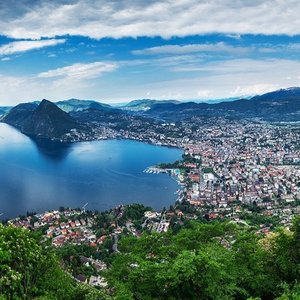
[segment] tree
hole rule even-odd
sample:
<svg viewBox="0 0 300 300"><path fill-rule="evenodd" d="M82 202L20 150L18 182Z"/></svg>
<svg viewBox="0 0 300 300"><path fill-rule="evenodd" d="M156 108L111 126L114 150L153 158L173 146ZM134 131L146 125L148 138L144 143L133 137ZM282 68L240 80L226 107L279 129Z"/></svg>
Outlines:
<svg viewBox="0 0 300 300"><path fill-rule="evenodd" d="M63 296L64 299L70 299L74 289L74 284L70 277L60 268L59 263L55 255L50 251L43 248L31 233L30 231L10 226L4 226L0 225L0 295L2 295L7 299L31 299L38 296L45 296L54 298Z"/></svg>
<svg viewBox="0 0 300 300"><path fill-rule="evenodd" d="M208 225L192 222L190 228L181 230L175 235L171 232L158 234L154 233L150 234L144 233L141 238L125 237L120 242L120 254L114 254L112 258L112 268L107 271L106 276L111 285L116 288L116 293L120 294L119 288L132 294L134 299L229 299L240 289L237 285L237 275L233 253L221 244L219 237L235 231L234 225L217 223Z"/></svg>
<svg viewBox="0 0 300 300"><path fill-rule="evenodd" d="M246 295L250 297L251 296L273 298L274 293L279 290L275 287L281 283L277 281L277 276L270 269L270 263L268 249L264 248L261 243L259 237L251 232L247 231L245 232L240 232L233 246L233 250L235 257L235 265L237 266L238 274L238 285L243 287Z"/></svg>
<svg viewBox="0 0 300 300"><path fill-rule="evenodd" d="M73 300L111 300L114 299L103 290L98 290L86 284L80 284L76 290L75 294L74 295Z"/></svg>

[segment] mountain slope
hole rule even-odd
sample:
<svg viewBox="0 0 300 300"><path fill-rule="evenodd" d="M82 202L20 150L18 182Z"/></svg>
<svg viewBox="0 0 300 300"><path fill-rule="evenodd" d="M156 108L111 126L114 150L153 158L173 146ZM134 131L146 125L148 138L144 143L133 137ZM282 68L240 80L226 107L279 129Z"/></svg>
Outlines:
<svg viewBox="0 0 300 300"><path fill-rule="evenodd" d="M17 128L24 133L31 136L56 140L65 139L67 140L78 133L78 131L84 130L81 124L68 114L59 108L53 103L47 100L43 100L38 106L35 104L22 104L15 107L2 119L2 121Z"/></svg>
<svg viewBox="0 0 300 300"><path fill-rule="evenodd" d="M0 108L0 117L3 115L8 113L12 107L7 106L3 106L1 107Z"/></svg>
<svg viewBox="0 0 300 300"><path fill-rule="evenodd" d="M153 105L152 108L145 112L146 115L171 120L181 120L188 119L199 116L204 117L213 117L218 116L238 118L259 118L266 121L300 121L300 88L289 88L291 89L280 90L254 97L250 99L242 99L230 102L223 102L214 104L189 102L180 104L166 103L158 105Z"/></svg>
<svg viewBox="0 0 300 300"><path fill-rule="evenodd" d="M158 100L146 99L143 99L139 100L134 100L126 104L120 106L118 107L124 110L133 111L139 112L137 111L146 111L150 109L155 105L168 104L166 103L179 104L180 102L181 101L173 100Z"/></svg>
<svg viewBox="0 0 300 300"><path fill-rule="evenodd" d="M38 106L37 104L33 103L22 103L12 108L9 113L2 118L2 121L8 124L15 126L16 128L20 128L29 118L31 114Z"/></svg>
<svg viewBox="0 0 300 300"><path fill-rule="evenodd" d="M92 100L82 100L76 99L72 98L74 99L64 100L56 102L56 104L58 107L66 112L71 112L80 111L91 108L100 109L110 109L112 108L110 105L102 103Z"/></svg>

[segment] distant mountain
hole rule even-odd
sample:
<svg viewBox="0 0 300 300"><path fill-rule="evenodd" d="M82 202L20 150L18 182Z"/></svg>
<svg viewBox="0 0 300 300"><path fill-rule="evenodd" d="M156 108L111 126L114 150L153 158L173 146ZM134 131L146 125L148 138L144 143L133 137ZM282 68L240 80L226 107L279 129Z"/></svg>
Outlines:
<svg viewBox="0 0 300 300"><path fill-rule="evenodd" d="M261 100L259 101L266 100L270 100L274 101L281 100L279 101L286 100L299 99L300 95L300 87L289 87L291 88L282 89L266 93L262 95L257 96L250 98L253 100Z"/></svg>
<svg viewBox="0 0 300 300"><path fill-rule="evenodd" d="M82 125L67 113L63 111L53 103L47 100L43 100L39 105L32 103L27 103L18 105L11 110L1 121L18 128L22 132L33 137L44 138L54 140L65 140L72 139L72 137L82 131L83 129Z"/></svg>
<svg viewBox="0 0 300 300"><path fill-rule="evenodd" d="M115 108L116 109L99 109L91 108L82 111L78 111L72 112L69 114L81 123L86 124L91 128L102 126L116 130L130 130L131 126L139 126L145 130L148 125L153 123L153 118L147 118L136 113L130 113L130 112Z"/></svg>
<svg viewBox="0 0 300 300"><path fill-rule="evenodd" d="M2 106L4 107L0 107L0 117L9 112L12 107L8 106Z"/></svg>
<svg viewBox="0 0 300 300"><path fill-rule="evenodd" d="M162 120L175 122L180 121L193 122L193 119L200 117L208 118L213 117L223 117L241 119L258 119L266 121L277 122L283 121L287 122L294 121L300 121L300 88L290 88L276 91L247 99L241 99L233 101L216 103L211 104L207 103L183 102L168 100L162 101L145 99L133 101L119 108L114 107L91 100L85 100L72 99L58 102L57 105L46 100L40 102L26 103L18 105L7 112L2 117L1 121L14 126L24 133L36 137L41 137L53 140L74 141L94 138L94 128L110 128L116 130L137 130L140 132L158 125ZM70 113L65 112L62 108Z"/></svg>
<svg viewBox="0 0 300 300"><path fill-rule="evenodd" d="M110 122L113 120L122 118L123 114L127 115L121 110L115 109L110 110L94 108L91 108L80 111L76 111L70 112L70 115L76 119L81 121L82 122L104 122L102 123Z"/></svg>
<svg viewBox="0 0 300 300"><path fill-rule="evenodd" d="M92 100L82 100L71 98L73 99L65 100L64 100L56 102L56 104L58 107L66 112L71 112L80 111L91 108L100 109L110 109L112 108L110 105L102 103Z"/></svg>
<svg viewBox="0 0 300 300"><path fill-rule="evenodd" d="M154 105L147 111L143 114L153 117L175 121L178 120L190 119L197 116L206 117L216 117L216 116L236 118L258 118L267 121L300 121L300 88L290 88L288 89L283 89L269 93L264 94L260 96L256 96L249 99L242 99L229 102L224 102L212 104L204 103L198 103L190 102L178 104L166 103L159 105Z"/></svg>
<svg viewBox="0 0 300 300"><path fill-rule="evenodd" d="M159 105L168 103L177 104L181 103L180 101L174 100L158 100L146 99L143 99L139 100L134 100L126 104L120 105L119 106L120 109L131 111L146 111L150 109L155 105Z"/></svg>
<svg viewBox="0 0 300 300"><path fill-rule="evenodd" d="M186 101L184 102L189 102L202 103L213 104L225 102L231 102L242 99L248 99L253 98L248 96L249 97L237 97L221 98L212 99L202 100L194 100Z"/></svg>

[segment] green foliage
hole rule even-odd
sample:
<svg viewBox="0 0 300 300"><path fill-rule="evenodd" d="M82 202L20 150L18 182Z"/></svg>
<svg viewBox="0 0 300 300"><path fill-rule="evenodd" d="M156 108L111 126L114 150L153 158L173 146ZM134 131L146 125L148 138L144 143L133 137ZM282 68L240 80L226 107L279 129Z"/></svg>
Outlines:
<svg viewBox="0 0 300 300"><path fill-rule="evenodd" d="M149 207L145 207L144 205L138 204L131 204L133 205L129 205L125 206L122 217L121 217L119 221L120 225L126 225L124 224L128 221L131 221L135 226L136 228L140 229L142 222L143 222L144 214L146 211L153 210Z"/></svg>
<svg viewBox="0 0 300 300"><path fill-rule="evenodd" d="M73 297L73 300L112 300L113 298L107 294L104 290L98 290L86 284L80 284L77 288L75 293Z"/></svg>
<svg viewBox="0 0 300 300"><path fill-rule="evenodd" d="M257 226L261 224L263 224L275 227L279 225L279 217L275 216L266 216L253 212L255 213L249 214L247 214L245 213L240 216L241 219L246 221L249 225Z"/></svg>
<svg viewBox="0 0 300 300"><path fill-rule="evenodd" d="M126 238L121 241L120 247L122 254L116 255L113 261L112 266L107 275L113 286L119 287L122 282L121 288L132 294L134 299L229 299L240 289L237 285L237 272L234 266L234 257L231 252L221 245L218 238L223 235L234 234L235 230L234 226L228 224L224 225L217 223L210 225L199 224L194 222L189 229L183 229L176 236L171 233L161 234L144 234L139 240L132 237Z"/></svg>
<svg viewBox="0 0 300 300"><path fill-rule="evenodd" d="M40 243L37 235L32 234L29 230L18 228L11 226L4 226L0 225L0 300L14 299L26 299L55 300L62 299L66 300L81 299L108 299L103 292L99 292L95 289L91 287L83 293L81 286L76 284L72 277L61 268L58 258L52 249L47 247ZM79 293L84 294L82 298L76 298Z"/></svg>
<svg viewBox="0 0 300 300"><path fill-rule="evenodd" d="M87 299L96 300L100 299L133 300L167 299L228 300L232 299L245 300L267 300L271 299L284 300L295 300L300 298L300 217L295 217L291 231L281 229L265 237L256 234L251 227L242 227L226 222L201 223L196 221L189 222L176 232L172 231L165 233L152 233L144 232L141 237L123 236L119 241L119 253L113 253L108 257L111 264L108 270L101 273L108 281L110 294L105 290L99 290L90 286L75 283L71 275L62 269L57 254L64 260L66 269L70 265L80 273L90 275L95 271L93 268L84 270L78 259L81 254L89 256L91 248L70 245L54 250L40 242L39 238L28 230L7 226L0 226L0 300L13 299L27 299L54 300L58 299L75 300ZM126 212L127 217L138 218L142 216L144 208L136 206Z"/></svg>
<svg viewBox="0 0 300 300"><path fill-rule="evenodd" d="M300 298L300 285L298 284L297 284L291 288L286 284L283 285L284 290L283 294L277 298L275 299L278 300L299 300Z"/></svg>
<svg viewBox="0 0 300 300"><path fill-rule="evenodd" d="M127 295L127 298L118 299L242 299L281 299L300 299L300 289L297 283L300 279L300 218L296 218L291 232L281 231L267 237L260 237L248 228L236 226L225 222L204 224L193 222L175 234L171 231L167 233L144 233L140 238L128 237L121 239L119 247L121 253L112 255L112 266L105 275L115 290L115 295Z"/></svg>
<svg viewBox="0 0 300 300"><path fill-rule="evenodd" d="M73 282L68 275L62 271L56 257L52 252L42 248L42 247L35 238L28 230L17 228L10 226L0 226L0 294L7 299L30 299L39 296L45 296L56 299L60 295L64 295L64 299L71 299L70 295L74 289Z"/></svg>
<svg viewBox="0 0 300 300"><path fill-rule="evenodd" d="M212 168L206 167L208 168L202 168L202 172L205 173L214 173L214 172L213 168Z"/></svg>
<svg viewBox="0 0 300 300"><path fill-rule="evenodd" d="M182 168L183 166L183 162L179 160L174 161L176 162L170 163L160 163L158 166L159 168L164 169L175 169Z"/></svg>

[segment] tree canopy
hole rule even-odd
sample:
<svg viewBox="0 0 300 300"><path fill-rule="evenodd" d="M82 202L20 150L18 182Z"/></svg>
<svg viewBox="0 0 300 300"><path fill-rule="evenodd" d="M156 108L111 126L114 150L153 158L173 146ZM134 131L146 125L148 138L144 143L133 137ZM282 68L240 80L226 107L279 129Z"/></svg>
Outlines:
<svg viewBox="0 0 300 300"><path fill-rule="evenodd" d="M126 291L127 299L251 299L300 299L299 287L297 283L300 278L300 219L296 218L291 232L281 230L267 237L259 236L248 228L239 227L225 222L221 223L202 224L192 221L189 228L181 229L177 234L171 232L159 234L143 234L141 238L128 237L121 240L119 249L121 253L115 254L112 260L112 266L107 272L107 277L111 285L115 287L118 295L118 289L122 295Z"/></svg>
<svg viewBox="0 0 300 300"><path fill-rule="evenodd" d="M0 226L0 299L38 299L42 300L59 299L92 299L140 300L155 299L204 299L235 299L242 300L275 299L279 300L300 299L300 217L296 217L290 230L280 229L266 236L259 235L249 227L243 227L227 222L219 222L201 223L193 220L177 232L155 233L144 232L141 237L123 236L119 242L119 252L110 254L111 266L102 274L110 284L106 289L98 290L90 286L76 283L66 268L62 266L58 257L78 254L76 248L68 248L68 251L52 249L37 236L28 230L9 226Z"/></svg>

